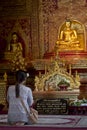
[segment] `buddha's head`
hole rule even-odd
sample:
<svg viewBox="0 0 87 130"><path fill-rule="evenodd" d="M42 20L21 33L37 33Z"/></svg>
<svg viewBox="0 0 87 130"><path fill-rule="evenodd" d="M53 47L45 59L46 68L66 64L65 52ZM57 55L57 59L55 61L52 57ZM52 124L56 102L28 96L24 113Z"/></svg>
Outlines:
<svg viewBox="0 0 87 130"><path fill-rule="evenodd" d="M12 35L12 39L13 41L17 41L18 39L17 33L15 32L13 32Z"/></svg>
<svg viewBox="0 0 87 130"><path fill-rule="evenodd" d="M70 19L66 19L66 23L65 21L66 27L70 28L69 27L71 26L71 22Z"/></svg>

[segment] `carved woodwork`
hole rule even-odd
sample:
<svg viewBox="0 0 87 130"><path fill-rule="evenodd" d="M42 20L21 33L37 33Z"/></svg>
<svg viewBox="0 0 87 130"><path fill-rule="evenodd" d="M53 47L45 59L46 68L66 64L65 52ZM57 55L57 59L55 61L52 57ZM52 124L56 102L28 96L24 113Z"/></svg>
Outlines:
<svg viewBox="0 0 87 130"><path fill-rule="evenodd" d="M63 81L65 82L61 85L66 86L64 85L69 84L67 87L67 91L78 91L79 93L80 79L80 78L78 74L76 72L75 78L71 73L71 68L68 69L70 69L68 74L68 72L67 72L65 67L61 66L60 67L60 62L58 60L54 60L46 67L45 68L45 74L41 74L40 72L39 76L36 76L35 79L35 88L36 86L35 90L38 91L61 91L61 90L58 85L58 84Z"/></svg>

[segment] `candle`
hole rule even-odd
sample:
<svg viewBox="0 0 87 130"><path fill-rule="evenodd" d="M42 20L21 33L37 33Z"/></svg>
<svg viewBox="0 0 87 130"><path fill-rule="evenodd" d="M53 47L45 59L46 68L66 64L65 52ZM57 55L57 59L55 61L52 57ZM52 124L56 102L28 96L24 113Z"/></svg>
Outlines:
<svg viewBox="0 0 87 130"><path fill-rule="evenodd" d="M69 73L71 76L71 64L69 64Z"/></svg>

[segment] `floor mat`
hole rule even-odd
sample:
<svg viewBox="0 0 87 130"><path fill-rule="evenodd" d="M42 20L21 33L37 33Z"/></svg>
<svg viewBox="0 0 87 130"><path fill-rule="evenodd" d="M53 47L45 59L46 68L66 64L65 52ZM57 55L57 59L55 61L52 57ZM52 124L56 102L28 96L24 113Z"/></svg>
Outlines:
<svg viewBox="0 0 87 130"><path fill-rule="evenodd" d="M78 126L83 127L87 127L86 123L87 117L85 116L86 117L82 116L78 116L64 115L39 115L39 119L37 124L30 125L28 125L32 127L33 125L33 127L36 126L49 127L49 126L54 127L80 127ZM8 125L7 120L7 115L0 115L0 125L4 126L2 125ZM85 123L84 125L84 121L85 119ZM82 123L83 121L83 125Z"/></svg>

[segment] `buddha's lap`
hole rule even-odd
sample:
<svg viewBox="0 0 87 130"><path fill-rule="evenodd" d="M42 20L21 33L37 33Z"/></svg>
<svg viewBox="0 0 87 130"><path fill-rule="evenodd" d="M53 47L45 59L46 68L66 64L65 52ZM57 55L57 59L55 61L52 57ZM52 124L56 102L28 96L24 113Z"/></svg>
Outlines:
<svg viewBox="0 0 87 130"><path fill-rule="evenodd" d="M62 41L57 44L61 45L65 45L74 44L80 44L80 42L78 41Z"/></svg>

